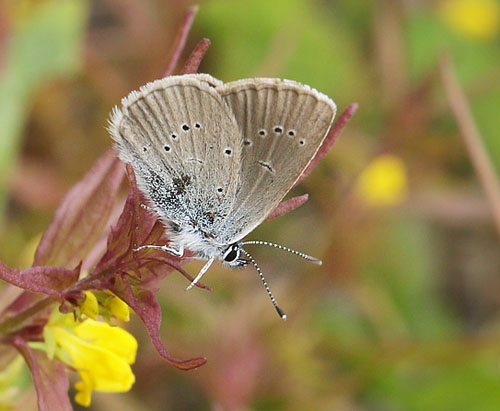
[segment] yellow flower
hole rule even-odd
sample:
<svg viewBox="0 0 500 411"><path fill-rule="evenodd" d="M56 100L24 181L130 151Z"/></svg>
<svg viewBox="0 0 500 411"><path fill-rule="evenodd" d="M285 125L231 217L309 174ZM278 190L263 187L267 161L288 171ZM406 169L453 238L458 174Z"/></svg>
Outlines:
<svg viewBox="0 0 500 411"><path fill-rule="evenodd" d="M399 157L392 155L382 155L373 160L361 173L355 185L355 191L359 198L366 204L372 206L389 206L399 204L406 198L408 189L407 184L407 175L405 166L403 162Z"/></svg>
<svg viewBox="0 0 500 411"><path fill-rule="evenodd" d="M96 320L99 313L99 309L98 302L96 297L93 293L89 291L85 291L85 293L86 297L84 301L80 306L81 313L94 320Z"/></svg>
<svg viewBox="0 0 500 411"><path fill-rule="evenodd" d="M123 321L128 322L130 319L130 310L127 304L122 300L118 297L113 295L112 299L107 303L107 307L113 316Z"/></svg>
<svg viewBox="0 0 500 411"><path fill-rule="evenodd" d="M61 314L55 311L45 329L46 350L49 356L51 351L62 361L76 369L82 380L74 385L78 392L75 397L75 401L84 406L90 405L92 391L113 392L121 392L128 391L136 380L130 366L135 360L135 356L137 349L137 342L133 336L126 331L118 327L113 327L106 323L88 319L82 322L75 321L72 314Z"/></svg>
<svg viewBox="0 0 500 411"><path fill-rule="evenodd" d="M438 11L441 17L449 27L467 37L483 39L488 39L493 37L498 33L500 26L500 5L498 0L445 0L438 6Z"/></svg>

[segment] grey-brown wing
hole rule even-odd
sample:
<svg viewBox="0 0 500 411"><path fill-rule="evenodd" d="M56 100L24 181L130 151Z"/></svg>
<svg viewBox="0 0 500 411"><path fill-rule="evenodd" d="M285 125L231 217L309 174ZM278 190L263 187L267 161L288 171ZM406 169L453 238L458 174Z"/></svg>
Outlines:
<svg viewBox="0 0 500 411"><path fill-rule="evenodd" d="M227 217L234 204L242 143L238 137L240 132L233 115L215 89L221 82L207 75L186 75L168 77L148 84L122 100L122 107L114 112L111 122L110 130L122 160L131 164L137 176L139 186L151 199L163 219L200 228L210 237L217 237L218 227Z"/></svg>
<svg viewBox="0 0 500 411"><path fill-rule="evenodd" d="M230 243L241 239L261 223L278 204L293 185L319 148L332 124L336 111L336 105L331 99L311 88L292 81L274 79L256 78L227 83L216 88L233 113L243 135L243 146L236 193L236 200L228 217L220 229L220 236L223 241Z"/></svg>

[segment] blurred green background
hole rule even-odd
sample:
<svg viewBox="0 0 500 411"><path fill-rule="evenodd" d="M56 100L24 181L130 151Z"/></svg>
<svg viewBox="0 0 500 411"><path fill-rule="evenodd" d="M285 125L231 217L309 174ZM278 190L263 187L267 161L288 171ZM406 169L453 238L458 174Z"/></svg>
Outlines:
<svg viewBox="0 0 500 411"><path fill-rule="evenodd" d="M249 238L273 241L322 258L323 267L313 266L275 249L251 249L289 320L285 323L278 319L254 270L231 271L216 264L204 279L215 290L183 292L187 280L174 273L162 282L158 295L164 311L162 334L167 347L178 357L207 355L209 362L197 371L181 372L161 361L136 317L128 327L141 343L134 370L138 381L128 394L95 394L91 410L325 410L500 410L500 258L498 237L485 196L446 100L437 64L442 51L450 51L494 167L500 169L500 1L492 0L405 1L401 0L202 0L183 58L205 36L213 42L200 69L224 81L256 76L290 78L310 85L334 98L340 110L357 101L361 106L328 156L292 194L310 193L310 199L302 208L258 228ZM38 238L48 225L62 196L112 143L104 129L110 109L131 90L162 75L170 56L175 35L190 2L179 0L3 0L0 7L0 259L11 267L27 266ZM35 406L33 389L21 394L25 410ZM185 269L195 274L201 265L190 262Z"/></svg>

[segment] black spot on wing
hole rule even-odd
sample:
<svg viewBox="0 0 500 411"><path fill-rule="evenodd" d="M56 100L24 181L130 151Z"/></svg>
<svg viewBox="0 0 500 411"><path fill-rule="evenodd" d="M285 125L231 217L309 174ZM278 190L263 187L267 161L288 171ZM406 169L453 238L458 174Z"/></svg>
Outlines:
<svg viewBox="0 0 500 411"><path fill-rule="evenodd" d="M186 175L182 175L181 177L175 178L173 179L173 183L175 188L177 192L177 194L184 194L186 190L186 189L191 183L191 177L190 177Z"/></svg>

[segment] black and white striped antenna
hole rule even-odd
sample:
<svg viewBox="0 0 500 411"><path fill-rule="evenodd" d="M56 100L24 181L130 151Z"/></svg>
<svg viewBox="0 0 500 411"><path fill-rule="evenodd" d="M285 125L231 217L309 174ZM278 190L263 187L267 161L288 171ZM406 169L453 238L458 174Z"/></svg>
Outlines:
<svg viewBox="0 0 500 411"><path fill-rule="evenodd" d="M255 241L246 241L241 243L241 245L264 245L269 246L280 249L281 250L289 252L303 258L308 261L315 264L320 265L322 264L322 261L318 259L301 252L297 251L281 245L270 242L254 240Z"/></svg>
<svg viewBox="0 0 500 411"><path fill-rule="evenodd" d="M240 251L244 253L249 259L249 260L253 265L257 271L266 290L269 296L271 301L275 308L281 318L281 319L286 320L287 316L285 312L280 308L275 299L266 281L260 268L257 264L253 257L245 250L241 248L240 247Z"/></svg>

